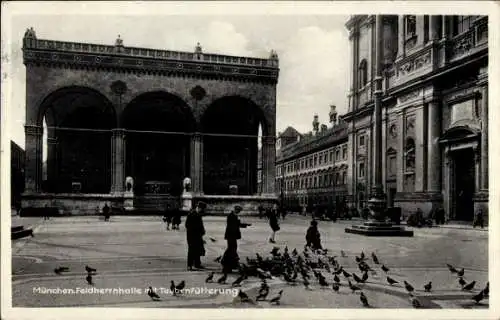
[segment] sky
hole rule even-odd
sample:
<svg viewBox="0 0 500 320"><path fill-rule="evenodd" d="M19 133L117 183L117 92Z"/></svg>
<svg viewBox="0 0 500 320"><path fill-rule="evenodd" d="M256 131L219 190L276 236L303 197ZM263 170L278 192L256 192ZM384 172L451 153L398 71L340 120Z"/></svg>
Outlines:
<svg viewBox="0 0 500 320"><path fill-rule="evenodd" d="M22 62L22 38L27 27L33 27L39 39L82 42L113 45L119 33L126 46L185 51L193 51L197 41L201 44L204 52L267 58L271 49L276 50L280 61L280 74L277 89L277 132L282 131L288 126L292 126L301 132L311 131L313 114L318 114L321 123L328 123L328 115L331 104L335 104L340 115L346 111L347 97L347 87L348 35L344 25L349 16L344 15L282 15L278 16L256 15L237 16L233 15L173 15L166 13L162 15L116 15L112 16L71 14L70 15L22 14L13 16L11 23L11 51L10 55L12 88L8 111L11 139L24 148L25 96L25 68Z"/></svg>

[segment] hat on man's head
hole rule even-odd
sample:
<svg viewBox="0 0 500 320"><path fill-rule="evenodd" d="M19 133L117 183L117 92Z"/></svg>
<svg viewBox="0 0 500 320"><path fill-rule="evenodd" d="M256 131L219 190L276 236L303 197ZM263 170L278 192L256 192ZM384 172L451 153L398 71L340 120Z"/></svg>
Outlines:
<svg viewBox="0 0 500 320"><path fill-rule="evenodd" d="M205 208L206 210L207 204L205 202L201 201L200 200L197 204L197 208L198 206L199 208L204 210Z"/></svg>
<svg viewBox="0 0 500 320"><path fill-rule="evenodd" d="M237 205L234 207L234 211L238 213L239 212L241 212L243 208L239 205Z"/></svg>

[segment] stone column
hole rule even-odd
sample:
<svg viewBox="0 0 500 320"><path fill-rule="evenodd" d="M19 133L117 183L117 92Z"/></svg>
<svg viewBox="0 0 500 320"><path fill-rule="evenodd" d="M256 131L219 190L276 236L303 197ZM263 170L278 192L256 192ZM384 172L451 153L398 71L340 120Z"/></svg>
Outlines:
<svg viewBox="0 0 500 320"><path fill-rule="evenodd" d="M25 193L37 193L41 192L42 168L42 148L43 144L42 140L43 136L43 127L35 125L25 125Z"/></svg>
<svg viewBox="0 0 500 320"><path fill-rule="evenodd" d="M439 140L441 127L440 110L440 106L438 100L434 100L428 103L428 133L427 156L427 192L441 192L441 153L439 144Z"/></svg>
<svg viewBox="0 0 500 320"><path fill-rule="evenodd" d="M431 15L429 21L429 31L430 39L428 40L433 41L438 40L441 38L441 34L439 34L439 30L441 22L441 20L440 22L441 17L437 15Z"/></svg>
<svg viewBox="0 0 500 320"><path fill-rule="evenodd" d="M50 136L47 140L47 174L48 190L46 191L53 192L57 192L56 190L58 182L58 142L57 138L50 138Z"/></svg>
<svg viewBox="0 0 500 320"><path fill-rule="evenodd" d="M488 151L488 90L487 73L482 77L485 81L481 89L482 93L481 106L481 122L482 124L481 133L481 190L487 191L489 188L489 174Z"/></svg>
<svg viewBox="0 0 500 320"><path fill-rule="evenodd" d="M125 147L125 129L112 129L111 148L112 148L111 157L112 161L111 166L111 193L121 193L125 191L125 154L126 156Z"/></svg>
<svg viewBox="0 0 500 320"><path fill-rule="evenodd" d="M441 32L441 38L442 40L446 40L449 36L449 21L448 23L449 17L445 16L442 16L441 19L441 25L442 23Z"/></svg>
<svg viewBox="0 0 500 320"><path fill-rule="evenodd" d="M402 111L397 114L397 146L398 144L396 164L397 168L397 192L404 192L404 177L405 179L404 172L404 116Z"/></svg>
<svg viewBox="0 0 500 320"><path fill-rule="evenodd" d="M426 152L427 146L426 136L427 134L427 129L426 124L427 120L426 114L425 105L417 108L415 115L415 191L420 192L424 192L426 187L427 173L427 168L426 164L427 156Z"/></svg>
<svg viewBox="0 0 500 320"><path fill-rule="evenodd" d="M198 131L192 135L191 140L191 144L190 153L191 157L190 166L191 168L190 173L193 193L197 194L203 194L203 172L204 156L203 145L204 147L203 137Z"/></svg>
<svg viewBox="0 0 500 320"><path fill-rule="evenodd" d="M404 49L405 43L405 16L403 15L399 15L398 18L398 55L397 53L398 58L403 58L405 55L405 47Z"/></svg>
<svg viewBox="0 0 500 320"><path fill-rule="evenodd" d="M383 46L382 28L383 28L381 15L376 15L376 58L375 71L376 69L375 85L374 100L375 104L373 118L374 127L373 134L373 160L375 171L373 176L372 193L370 200L369 200L372 218L380 221L385 220L384 210L386 205L385 196L383 192L382 175L382 93L381 63L383 54L382 50Z"/></svg>
<svg viewBox="0 0 500 320"><path fill-rule="evenodd" d="M274 195L276 191L275 190L275 164L276 154L275 141L275 137L271 136L266 137L262 137L262 193L267 195L271 194ZM284 167L281 169L284 170Z"/></svg>
<svg viewBox="0 0 500 320"><path fill-rule="evenodd" d="M475 173L475 187L474 189L476 193L481 189L481 166L480 168L481 160L481 149L477 146L473 148L474 155Z"/></svg>

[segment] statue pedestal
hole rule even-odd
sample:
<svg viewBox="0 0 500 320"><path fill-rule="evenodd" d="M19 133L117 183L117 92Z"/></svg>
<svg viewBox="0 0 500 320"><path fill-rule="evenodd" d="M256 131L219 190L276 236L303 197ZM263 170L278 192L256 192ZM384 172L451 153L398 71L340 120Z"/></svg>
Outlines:
<svg viewBox="0 0 500 320"><path fill-rule="evenodd" d="M184 211L188 212L189 211L192 209L193 196L191 192L183 192L181 196L182 205L181 210Z"/></svg>
<svg viewBox="0 0 500 320"><path fill-rule="evenodd" d="M129 191L126 191L124 194L124 210L126 211L130 211L134 210L134 203L133 198L134 200L134 196L133 192Z"/></svg>

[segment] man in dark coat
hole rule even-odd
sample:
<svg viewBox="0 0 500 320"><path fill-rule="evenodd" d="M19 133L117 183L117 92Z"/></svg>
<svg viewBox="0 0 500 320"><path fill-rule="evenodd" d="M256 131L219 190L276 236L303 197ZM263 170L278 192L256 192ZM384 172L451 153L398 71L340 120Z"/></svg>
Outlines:
<svg viewBox="0 0 500 320"><path fill-rule="evenodd" d="M188 270L193 270L193 266L198 269L205 269L201 264L200 257L205 255L204 242L203 237L205 234L205 230L202 218L202 215L206 207L206 204L202 202L198 202L196 206L187 216L185 224L187 238L188 248Z"/></svg>
<svg viewBox="0 0 500 320"><path fill-rule="evenodd" d="M242 210L241 206L235 206L234 210L228 215L227 219L227 223L225 233L225 240L227 240L227 248L224 254L221 262L223 266L223 273L228 274L234 269L238 268L239 264L239 257L237 251L237 240L241 239L241 235L240 228L245 228L252 224L241 223L237 215Z"/></svg>
<svg viewBox="0 0 500 320"><path fill-rule="evenodd" d="M109 221L110 217L110 208L106 202L105 205L102 210L103 212L104 217L104 221Z"/></svg>

